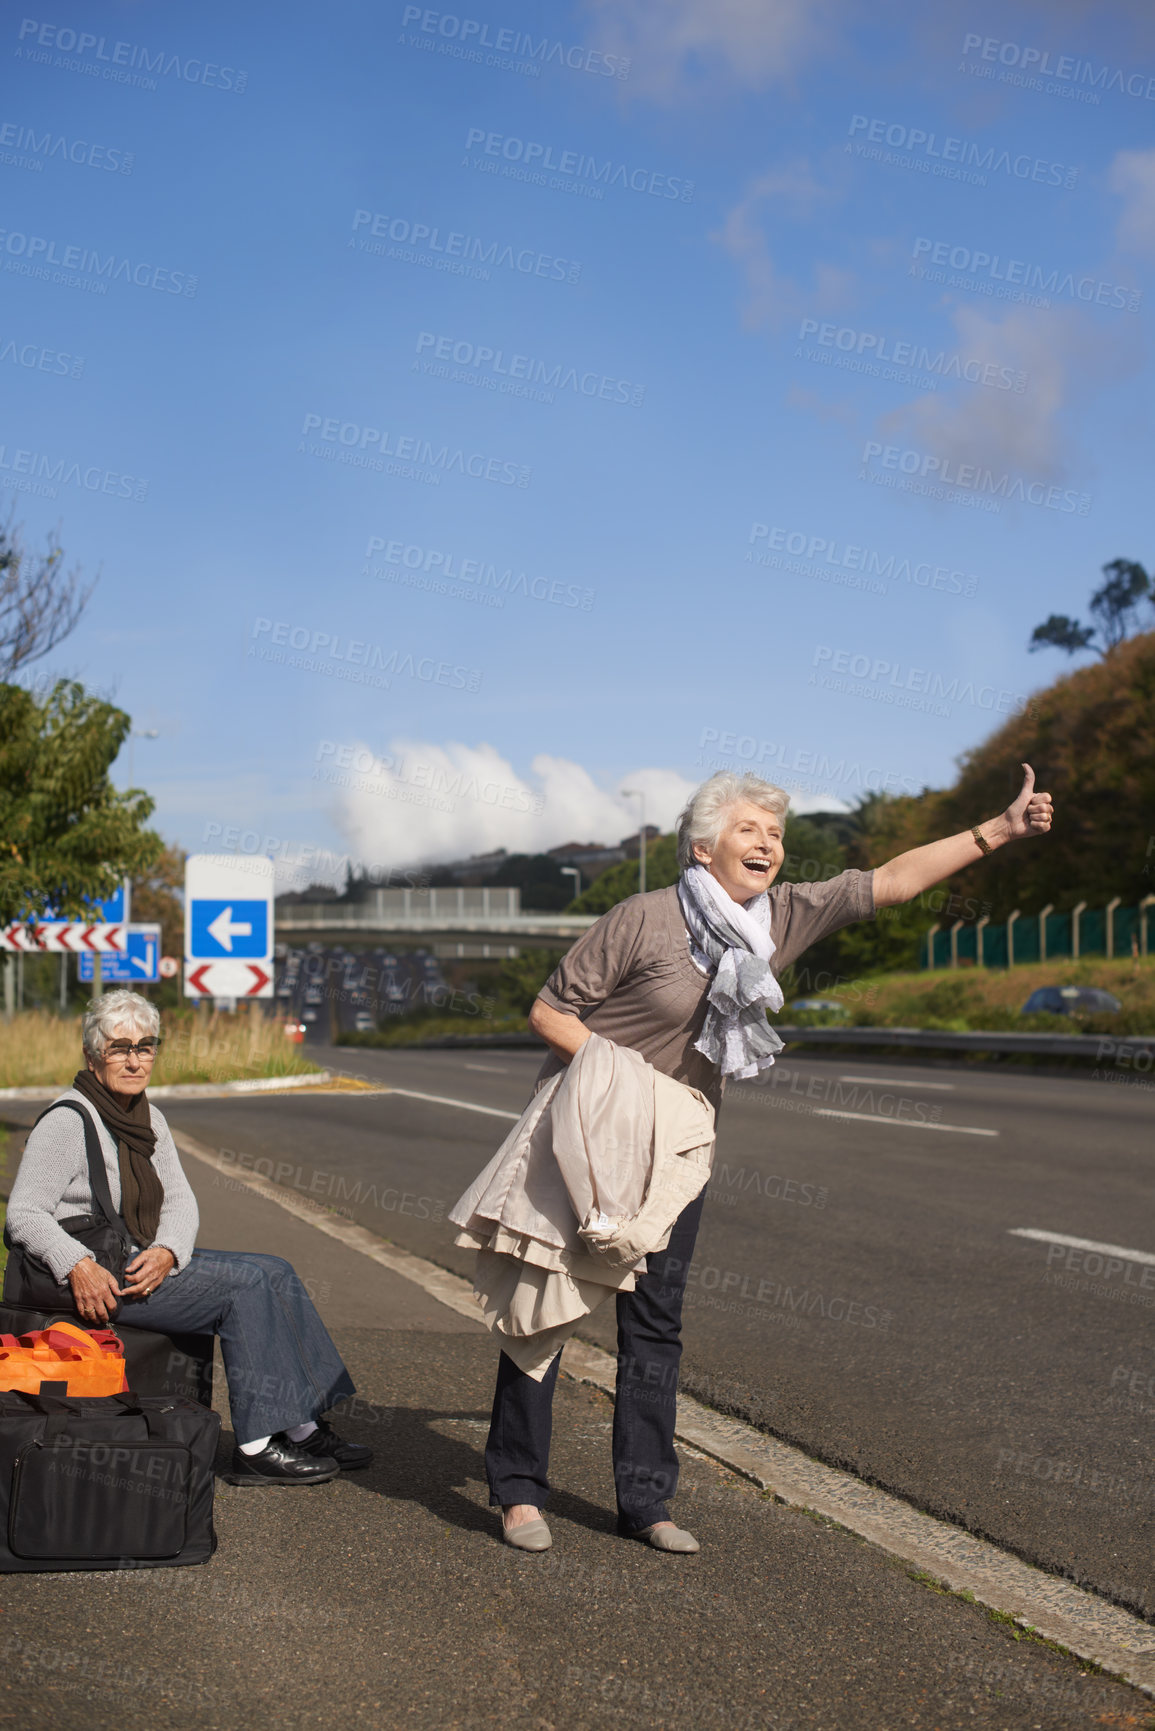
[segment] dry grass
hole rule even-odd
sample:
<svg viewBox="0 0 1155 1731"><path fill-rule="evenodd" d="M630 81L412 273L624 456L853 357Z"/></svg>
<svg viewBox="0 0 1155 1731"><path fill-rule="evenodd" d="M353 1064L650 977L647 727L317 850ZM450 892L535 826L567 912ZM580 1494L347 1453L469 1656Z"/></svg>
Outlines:
<svg viewBox="0 0 1155 1731"><path fill-rule="evenodd" d="M153 1084L223 1081L304 1074L318 1067L285 1037L280 1022L243 1011L230 1015L217 1012L202 1020L190 1013L165 1016L164 1044L154 1068ZM80 1018L63 1018L32 1010L0 1025L0 1086L67 1085L82 1065Z"/></svg>

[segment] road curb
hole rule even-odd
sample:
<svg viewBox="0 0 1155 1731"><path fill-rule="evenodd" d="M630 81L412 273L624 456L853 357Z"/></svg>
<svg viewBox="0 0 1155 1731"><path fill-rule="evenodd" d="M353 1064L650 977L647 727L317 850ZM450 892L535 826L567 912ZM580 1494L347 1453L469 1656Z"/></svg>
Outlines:
<svg viewBox="0 0 1155 1731"><path fill-rule="evenodd" d="M303 1074L212 1083L164 1084L147 1089L149 1101L168 1099L193 1099L234 1095L322 1085L332 1080L332 1071L322 1070ZM70 1087L71 1083L53 1085L0 1088L0 1100L53 1100Z"/></svg>
<svg viewBox="0 0 1155 1731"><path fill-rule="evenodd" d="M767 1491L783 1504L826 1517L949 1588L1013 1619L1018 1624L1155 1698L1155 1627L1098 1596L1046 1572L847 1473L810 1458L801 1451L738 1420L723 1417L689 1397L678 1396L677 1439ZM185 1133L173 1131L177 1149L250 1188L296 1217L416 1284L448 1308L483 1326L470 1282L330 1212L308 1198L239 1168ZM568 1376L614 1395L616 1360L599 1348L573 1339L564 1348L562 1369Z"/></svg>

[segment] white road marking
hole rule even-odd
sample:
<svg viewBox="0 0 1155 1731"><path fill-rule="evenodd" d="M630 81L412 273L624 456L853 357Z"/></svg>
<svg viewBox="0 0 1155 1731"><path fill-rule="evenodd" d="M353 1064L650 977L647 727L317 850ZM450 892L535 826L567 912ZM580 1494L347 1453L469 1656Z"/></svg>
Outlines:
<svg viewBox="0 0 1155 1731"><path fill-rule="evenodd" d="M1155 1691L1155 1650L1149 1624L1068 1581L1045 1572L958 1527L918 1511L907 1502L814 1459L784 1442L679 1395L675 1433L679 1441L772 1493L777 1501L825 1516L896 1557L928 1573L955 1592L969 1594L978 1601L1152 1695ZM180 1152L222 1172L326 1234L407 1279L455 1312L479 1323L478 1304L467 1281L321 1208L311 1200L225 1161L222 1156L179 1131L173 1135ZM594 1384L613 1396L617 1366L613 1356L574 1338L564 1348L563 1371L574 1380Z"/></svg>
<svg viewBox="0 0 1155 1731"><path fill-rule="evenodd" d="M838 1078L839 1082L876 1086L902 1086L919 1089L955 1091L957 1085L935 1081L927 1081L919 1079L884 1077L870 1077L843 1075Z"/></svg>
<svg viewBox="0 0 1155 1731"><path fill-rule="evenodd" d="M466 1063L463 1067L467 1070L488 1073L505 1074L509 1073L505 1066L488 1064Z"/></svg>
<svg viewBox="0 0 1155 1731"><path fill-rule="evenodd" d="M885 1115L864 1113L826 1108L815 1108L814 1115L873 1122L899 1127L953 1133L971 1134L996 1138L1001 1133L996 1129L963 1126L922 1120L901 1119Z"/></svg>
<svg viewBox="0 0 1155 1731"><path fill-rule="evenodd" d="M386 1083L382 1091L422 1101L463 1109L515 1121L522 1116L521 1112L499 1109L457 1099L395 1087Z"/></svg>
<svg viewBox="0 0 1155 1731"><path fill-rule="evenodd" d="M1124 1248L1119 1246L1033 1228L1008 1229L1011 1235L1019 1236L1029 1239L1126 1259L1133 1262L1155 1266L1155 1253Z"/></svg>

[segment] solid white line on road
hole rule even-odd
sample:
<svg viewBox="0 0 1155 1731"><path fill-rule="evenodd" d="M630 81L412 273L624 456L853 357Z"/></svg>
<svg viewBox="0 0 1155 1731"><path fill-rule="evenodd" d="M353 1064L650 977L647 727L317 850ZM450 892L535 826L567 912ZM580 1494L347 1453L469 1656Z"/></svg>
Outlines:
<svg viewBox="0 0 1155 1731"><path fill-rule="evenodd" d="M675 1435L681 1442L772 1493L777 1501L822 1515L936 1579L956 1593L964 1593L1146 1692L1155 1696L1155 1642L1151 1625L1064 1579L1050 1575L958 1527L921 1512L903 1500L805 1455L802 1451L679 1394ZM364 1228L328 1212L312 1200L242 1169L182 1132L173 1131L178 1150L229 1176L345 1245L410 1280L447 1307L480 1323L479 1308L468 1281L377 1237ZM563 1369L568 1376L614 1394L617 1360L592 1345L572 1338L563 1351Z"/></svg>
<svg viewBox="0 0 1155 1731"><path fill-rule="evenodd" d="M486 1064L466 1063L463 1067L467 1070L487 1073L508 1074L507 1068L499 1065Z"/></svg>
<svg viewBox="0 0 1155 1731"><path fill-rule="evenodd" d="M879 1076L871 1077L844 1075L838 1078L838 1082L875 1086L903 1086L915 1089L955 1091L957 1085L938 1081L928 1081L921 1079L883 1077Z"/></svg>
<svg viewBox="0 0 1155 1731"><path fill-rule="evenodd" d="M1155 1253L1124 1248L1119 1246L1038 1229L1026 1228L1009 1229L1009 1234L1029 1239L1097 1253L1102 1255L1126 1259L1132 1262L1155 1266Z"/></svg>
<svg viewBox="0 0 1155 1731"><path fill-rule="evenodd" d="M898 1127L994 1137L1001 1133L996 1129L962 1126L922 1120L899 1119L888 1115L873 1114L826 1108L814 1108L814 1115L881 1123Z"/></svg>
<svg viewBox="0 0 1155 1731"><path fill-rule="evenodd" d="M396 1087L391 1084L383 1084L383 1091L413 1099L472 1111L515 1121L522 1116L521 1112L498 1109L475 1103Z"/></svg>

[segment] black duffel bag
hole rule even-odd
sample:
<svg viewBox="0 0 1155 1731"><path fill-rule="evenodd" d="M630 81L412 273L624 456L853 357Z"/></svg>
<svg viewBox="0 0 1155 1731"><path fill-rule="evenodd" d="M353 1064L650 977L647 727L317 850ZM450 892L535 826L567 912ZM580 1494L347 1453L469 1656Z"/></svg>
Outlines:
<svg viewBox="0 0 1155 1731"><path fill-rule="evenodd" d="M97 1212L63 1219L58 1224L73 1238L84 1244L93 1259L112 1273L119 1289L123 1285L126 1265L133 1255L133 1242L125 1221L114 1209L99 1137L92 1116L77 1101L61 1100L46 1109L36 1120L36 1125L52 1110L69 1109L77 1112L83 1121L89 1184ZM70 1280L58 1281L48 1266L12 1240L5 1223L3 1240L9 1252L2 1295L5 1304L39 1309L76 1311Z"/></svg>
<svg viewBox="0 0 1155 1731"><path fill-rule="evenodd" d="M220 1416L192 1402L127 1394L98 1398L68 1398L43 1392L38 1395L0 1391L0 1572L99 1570L190 1565L208 1561L217 1546L213 1523L213 1465L220 1426Z"/></svg>

